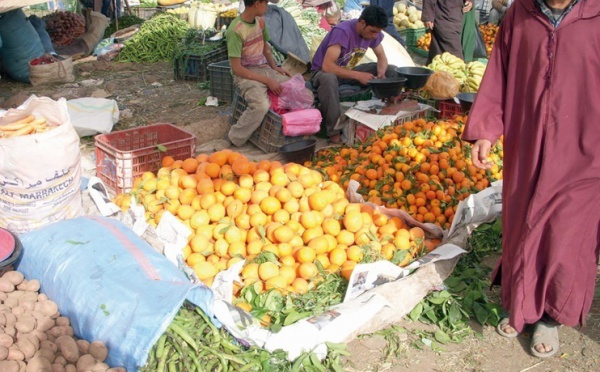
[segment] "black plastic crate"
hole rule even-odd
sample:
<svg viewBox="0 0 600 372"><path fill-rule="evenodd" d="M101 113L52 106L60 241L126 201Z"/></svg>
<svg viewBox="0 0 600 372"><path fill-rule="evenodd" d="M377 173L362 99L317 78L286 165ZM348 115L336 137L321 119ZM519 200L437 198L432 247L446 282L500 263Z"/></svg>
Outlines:
<svg viewBox="0 0 600 372"><path fill-rule="evenodd" d="M208 53L202 56L190 55L175 58L174 63L174 75L176 80L190 80L204 82L209 80L209 73L208 68L209 64L225 60L228 57L226 44L222 43L222 45Z"/></svg>
<svg viewBox="0 0 600 372"><path fill-rule="evenodd" d="M208 66L208 68L210 75L210 95L219 99L219 101L228 102L233 102L234 92L233 75L232 77L231 68L229 60L221 61L220 62L212 63Z"/></svg>

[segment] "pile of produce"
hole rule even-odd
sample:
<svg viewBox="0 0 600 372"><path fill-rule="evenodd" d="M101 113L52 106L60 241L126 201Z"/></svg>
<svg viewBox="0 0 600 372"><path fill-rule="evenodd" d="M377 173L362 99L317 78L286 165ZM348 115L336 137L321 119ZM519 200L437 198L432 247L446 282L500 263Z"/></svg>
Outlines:
<svg viewBox="0 0 600 372"><path fill-rule="evenodd" d="M481 170L472 165L470 158L471 145L460 140L465 118L458 116L451 120L434 122L420 119L381 129L363 143L352 148L342 147L324 149L317 154L311 166L324 172L329 179L339 183L346 189L350 180L357 180L361 185L358 191L367 200L378 205L405 210L415 219L422 222L431 222L445 229L450 227L459 201L489 186L490 182L501 179L503 151L501 141L495 144L491 152L490 159L496 164L488 171Z"/></svg>
<svg viewBox="0 0 600 372"><path fill-rule="evenodd" d="M498 29L498 26L493 24L480 24L479 29L484 40L486 47L486 51L489 59L495 41Z"/></svg>
<svg viewBox="0 0 600 372"><path fill-rule="evenodd" d="M158 6L157 0L140 0L140 3L138 7L143 8L154 8Z"/></svg>
<svg viewBox="0 0 600 372"><path fill-rule="evenodd" d="M295 0L282 0L277 3L277 6L284 9L293 16L305 42L310 50L313 42L313 37L320 38L324 37L328 31L320 27L321 16L315 8L311 7L303 9L300 3Z"/></svg>
<svg viewBox="0 0 600 372"><path fill-rule="evenodd" d="M51 129L55 128L55 126L49 126L45 118L42 116L36 119L35 115L29 115L27 116L6 124L0 125L0 139L5 138L17 137L20 136L45 132Z"/></svg>
<svg viewBox="0 0 600 372"><path fill-rule="evenodd" d="M434 57L432 61L427 67L435 71L445 71L451 74L459 83L461 87L460 90L463 92L477 92L486 68L486 65L478 61L474 61L467 64L461 59L447 52L441 54Z"/></svg>
<svg viewBox="0 0 600 372"><path fill-rule="evenodd" d="M109 25L106 29L104 33L104 38L108 38L113 34L118 31L134 25L140 25L145 21L137 16L129 15L125 15L118 18L118 30L117 29L117 22L112 18Z"/></svg>
<svg viewBox="0 0 600 372"><path fill-rule="evenodd" d="M86 21L81 15L67 11L58 11L43 17L46 23L46 29L51 39L53 45L66 46L71 45L73 41L85 33Z"/></svg>
<svg viewBox="0 0 600 372"><path fill-rule="evenodd" d="M394 18L394 24L398 31L409 29L415 29L424 28L425 26L421 19L422 12L417 9L416 7L411 5L407 6L405 3L397 2L394 6L393 10Z"/></svg>
<svg viewBox="0 0 600 372"><path fill-rule="evenodd" d="M428 51L430 47L431 41L431 34L432 33L428 32L423 35L417 40L417 47L424 50Z"/></svg>
<svg viewBox="0 0 600 372"><path fill-rule="evenodd" d="M130 39L125 42L125 46L121 51L118 58L120 62L145 62L172 61L178 51L178 45L185 35L188 28L188 24L179 18L168 13L161 13L156 15L142 24L139 31Z"/></svg>
<svg viewBox="0 0 600 372"><path fill-rule="evenodd" d="M112 368L104 362L108 355L108 351L104 343L98 341L76 340L69 318L60 315L57 304L52 301L44 294L39 293L40 283L36 280L26 280L21 272L15 271L10 271L3 274L0 280L0 347L0 371L7 372L30 371L90 371L125 372L125 368L120 367Z"/></svg>
<svg viewBox="0 0 600 372"><path fill-rule="evenodd" d="M200 309L186 303L179 311L165 333L159 339L150 352L147 364L139 371L144 372L169 371L247 371L251 372L270 371L343 371L340 359L340 355L348 355L343 345L327 343L328 349L328 357L321 362L314 353L303 353L293 362L288 361L287 354L281 350L271 352L255 346L244 347L223 328L217 329Z"/></svg>
<svg viewBox="0 0 600 372"><path fill-rule="evenodd" d="M322 173L294 163L282 164L276 161L251 162L243 155L227 149L209 155L203 154L181 161L165 156L163 166L156 174L148 172L134 182L134 188L130 193L117 195L113 202L122 208L128 208L133 198L145 207L147 220L151 225L157 225L166 210L178 217L192 232L189 243L184 249L184 258L201 281L210 286L216 274L242 260L246 260L241 272L242 282L235 294L237 304L249 310L257 306L262 313L283 323L287 314L280 314L286 305L283 296L304 294L308 291L323 288L319 303L325 303L324 297L329 296L330 304L342 302L343 287L357 263L387 259L403 267L415 258L434 249L441 241L427 238L421 228L408 226L398 217L390 217L365 204L350 203L340 185L332 180L324 181Z"/></svg>

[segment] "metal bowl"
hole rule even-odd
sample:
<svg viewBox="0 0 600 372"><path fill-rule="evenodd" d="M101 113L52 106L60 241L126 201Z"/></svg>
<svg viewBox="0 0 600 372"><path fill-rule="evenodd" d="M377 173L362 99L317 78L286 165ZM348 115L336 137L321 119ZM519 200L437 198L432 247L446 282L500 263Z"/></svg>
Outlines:
<svg viewBox="0 0 600 372"><path fill-rule="evenodd" d="M423 67L400 67L395 69L399 76L407 79L405 87L409 89L420 89L425 86L429 77L433 72L433 70Z"/></svg>
<svg viewBox="0 0 600 372"><path fill-rule="evenodd" d="M295 142L287 144L279 148L279 152L282 156L286 162L292 162L303 165L305 161L311 161L315 151L317 141L314 139L309 139L307 140L302 140Z"/></svg>
<svg viewBox="0 0 600 372"><path fill-rule="evenodd" d="M459 93L456 97L457 97L460 103L462 110L466 112L470 110L476 96L476 93L464 92L463 93Z"/></svg>
<svg viewBox="0 0 600 372"><path fill-rule="evenodd" d="M402 89L407 79L403 77L392 77L394 78L374 79L369 81L369 84L375 96L380 99L385 99L398 96L402 93Z"/></svg>

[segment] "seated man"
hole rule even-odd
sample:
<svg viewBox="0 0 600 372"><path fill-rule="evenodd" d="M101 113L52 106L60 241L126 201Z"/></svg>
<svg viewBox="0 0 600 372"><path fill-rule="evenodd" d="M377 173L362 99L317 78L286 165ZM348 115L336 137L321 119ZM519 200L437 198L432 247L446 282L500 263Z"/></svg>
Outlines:
<svg viewBox="0 0 600 372"><path fill-rule="evenodd" d="M367 86L370 79L397 76L394 66L388 66L388 62L383 48L380 44L383 38L381 31L387 27L388 21L385 11L379 6L373 5L365 8L358 19L345 21L334 27L327 35L316 51L312 61L312 86L316 88L322 114L330 142L337 143L341 142L340 130L334 130L335 125L341 114L339 95L339 85L344 84ZM377 63L357 64L364 55L368 48L372 48L377 58Z"/></svg>
<svg viewBox="0 0 600 372"><path fill-rule="evenodd" d="M242 146L251 136L254 131L259 128L270 107L270 101L268 97L267 89L278 95L282 92L281 83L289 79L289 73L276 65L268 42L269 37L263 17L268 7L267 0L244 0L245 6L244 12L234 19L228 28L226 34L229 60L232 69L234 84L247 104L247 108L229 131L228 138L236 146Z"/></svg>

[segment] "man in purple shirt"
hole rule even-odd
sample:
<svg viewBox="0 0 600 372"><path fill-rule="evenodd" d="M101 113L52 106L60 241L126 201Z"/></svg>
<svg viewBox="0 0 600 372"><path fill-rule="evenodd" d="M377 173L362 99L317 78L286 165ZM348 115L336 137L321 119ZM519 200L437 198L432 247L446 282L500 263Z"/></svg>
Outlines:
<svg viewBox="0 0 600 372"><path fill-rule="evenodd" d="M380 45L383 38L381 31L387 27L388 21L386 13L381 7L373 5L365 8L358 19L343 22L334 27L326 36L315 53L312 62L312 86L316 88L322 114L330 142L335 143L341 143L340 131L333 128L341 114L339 95L339 85L368 85L368 81L375 78L396 77L395 66L389 66L383 47ZM372 63L357 65L360 60L365 54L368 48L372 48L377 58L377 63Z"/></svg>

